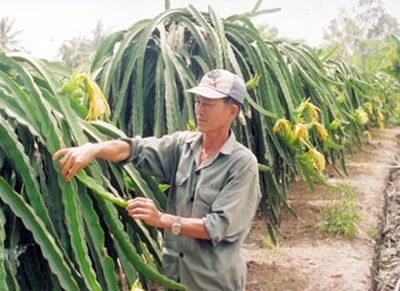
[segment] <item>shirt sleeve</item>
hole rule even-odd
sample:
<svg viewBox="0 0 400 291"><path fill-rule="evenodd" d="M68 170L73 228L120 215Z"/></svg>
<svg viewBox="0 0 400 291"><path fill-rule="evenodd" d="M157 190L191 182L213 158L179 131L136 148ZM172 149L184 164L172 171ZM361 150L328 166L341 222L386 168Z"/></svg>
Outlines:
<svg viewBox="0 0 400 291"><path fill-rule="evenodd" d="M181 133L178 132L171 135L167 135L160 138L151 137L143 138L139 137L129 138L124 138L120 139L131 145L131 152L129 157L125 160L118 163L122 166L130 162L139 170L146 173L160 178L165 181L170 181L174 174L177 164L179 153L179 140Z"/></svg>
<svg viewBox="0 0 400 291"><path fill-rule="evenodd" d="M219 242L224 241L233 242L246 235L250 229L251 222L256 212L261 196L259 181L259 176L256 161L250 165L244 168L239 168L230 175L225 185L211 206L211 213L207 214L203 219L206 228L214 246L218 245Z"/></svg>

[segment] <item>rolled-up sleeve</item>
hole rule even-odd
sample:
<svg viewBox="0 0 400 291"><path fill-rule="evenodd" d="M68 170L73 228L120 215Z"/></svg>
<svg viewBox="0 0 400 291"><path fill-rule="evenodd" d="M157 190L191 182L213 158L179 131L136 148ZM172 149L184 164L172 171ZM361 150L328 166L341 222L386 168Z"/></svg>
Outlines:
<svg viewBox="0 0 400 291"><path fill-rule="evenodd" d="M151 175L156 176L166 181L170 181L175 171L179 157L179 147L178 145L180 133L175 133L175 134L163 136L162 138L149 137L147 138L136 137L132 138L124 138L120 139L131 145L131 152L129 156L126 160L120 162L119 164L123 166L131 162L135 167L141 171Z"/></svg>
<svg viewBox="0 0 400 291"><path fill-rule="evenodd" d="M259 181L259 177L257 165L253 163L244 169L239 169L230 175L225 185L211 206L211 213L207 214L203 219L207 231L214 246L218 245L222 241L233 242L246 236L250 228L251 222L256 212L261 196Z"/></svg>

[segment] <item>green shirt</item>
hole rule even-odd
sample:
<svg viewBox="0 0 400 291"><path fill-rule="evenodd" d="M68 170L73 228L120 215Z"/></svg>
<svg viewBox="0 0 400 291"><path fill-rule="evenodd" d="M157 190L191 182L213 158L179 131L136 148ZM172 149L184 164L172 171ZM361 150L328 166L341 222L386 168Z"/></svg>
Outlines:
<svg viewBox="0 0 400 291"><path fill-rule="evenodd" d="M164 233L164 241L162 261L162 272L168 277L184 284L192 291L211 290L244 290L247 270L246 265L240 254L240 244L247 236L261 196L259 184L259 178L256 159L252 152L236 141L233 132L217 154L212 158L206 161L200 166L199 161L202 136L201 132L178 132L158 139L153 137L145 138L136 137L128 140L132 145L132 153L126 162L132 161L136 167L142 171L160 178L166 181L171 185L168 196L167 209L168 213L183 217L202 218L211 240L204 240L183 236L175 236L168 229Z"/></svg>

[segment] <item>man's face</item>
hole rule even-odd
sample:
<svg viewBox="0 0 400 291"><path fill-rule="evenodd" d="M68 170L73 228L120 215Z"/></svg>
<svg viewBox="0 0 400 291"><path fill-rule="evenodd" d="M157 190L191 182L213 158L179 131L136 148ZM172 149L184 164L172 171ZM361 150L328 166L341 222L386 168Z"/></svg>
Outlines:
<svg viewBox="0 0 400 291"><path fill-rule="evenodd" d="M200 96L196 96L195 101L195 113L197 122L197 126L200 132L206 133L209 132L217 131L222 129L229 128L231 123L236 116L238 109L236 105L226 102L222 99L212 99Z"/></svg>

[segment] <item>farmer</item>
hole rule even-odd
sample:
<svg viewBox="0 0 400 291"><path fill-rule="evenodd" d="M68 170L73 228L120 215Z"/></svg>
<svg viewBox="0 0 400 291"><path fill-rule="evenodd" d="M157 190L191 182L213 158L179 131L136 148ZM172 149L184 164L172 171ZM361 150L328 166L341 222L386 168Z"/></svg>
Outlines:
<svg viewBox="0 0 400 291"><path fill-rule="evenodd" d="M252 152L236 141L230 126L237 116L246 94L246 86L241 78L225 70L213 70L205 75L198 86L187 91L195 94L195 110L198 132L179 132L159 138L150 137L146 138L137 137L103 142L95 144L89 143L78 147L63 149L54 154L54 159L62 157L60 161L61 173L67 181L71 180L76 172L88 165L95 157L123 164L130 162L141 171L156 176L170 184L166 212L160 211L151 199L140 197L130 200L126 209L130 217L144 221L148 225L164 229L164 243L162 253L162 271L166 276L187 286L189 290L245 290L246 266L240 255L240 245L247 235L260 198L260 194L257 161Z"/></svg>

